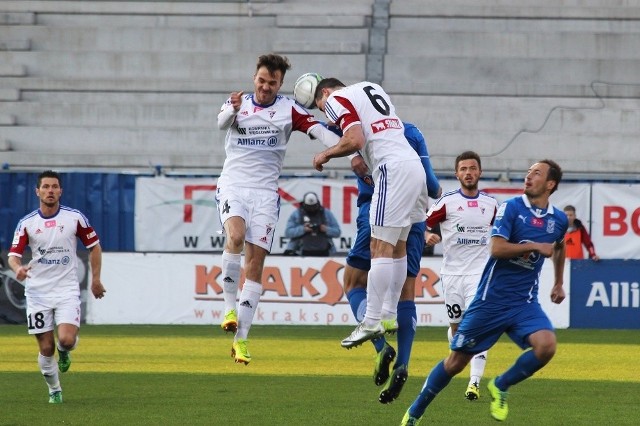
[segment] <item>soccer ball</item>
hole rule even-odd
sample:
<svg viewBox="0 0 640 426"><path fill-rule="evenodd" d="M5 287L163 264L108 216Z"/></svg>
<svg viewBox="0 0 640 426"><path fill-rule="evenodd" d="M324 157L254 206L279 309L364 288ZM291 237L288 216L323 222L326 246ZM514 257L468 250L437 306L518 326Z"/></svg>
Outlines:
<svg viewBox="0 0 640 426"><path fill-rule="evenodd" d="M322 76L316 73L305 73L296 80L294 87L294 98L298 103L308 109L312 109L315 108L315 93L317 85L323 78Z"/></svg>

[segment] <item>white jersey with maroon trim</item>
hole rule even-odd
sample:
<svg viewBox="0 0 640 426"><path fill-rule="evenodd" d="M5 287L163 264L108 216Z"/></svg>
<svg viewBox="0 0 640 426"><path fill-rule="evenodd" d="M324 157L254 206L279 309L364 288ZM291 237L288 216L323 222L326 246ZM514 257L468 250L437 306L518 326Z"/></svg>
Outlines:
<svg viewBox="0 0 640 426"><path fill-rule="evenodd" d="M264 106L254 103L253 94L243 95L241 106L236 115L235 120L227 131L225 139L225 147L226 157L221 175L218 181L218 186L239 186L244 187L277 190L277 181L281 172L288 142L292 131L297 130L309 134L310 129L315 126L322 126L314 117L292 99L278 94L272 105ZM233 107L228 98L221 108L221 112Z"/></svg>
<svg viewBox="0 0 640 426"><path fill-rule="evenodd" d="M498 203L494 198L481 191L476 197L466 197L459 189L444 194L436 203L432 205L427 214L427 225L430 229L439 224L442 236L443 252L443 258L441 273L449 275L460 275L481 274L490 255L488 247L491 228L496 214Z"/></svg>
<svg viewBox="0 0 640 426"><path fill-rule="evenodd" d="M26 296L51 297L63 297L71 295L80 295L79 282L77 270L77 237L81 240L85 247L90 248L99 243L99 238L87 219L80 211L61 205L58 212L50 217L43 217L39 209L23 217L17 226L8 256L22 257L27 245L32 251L32 260L28 263L31 267L25 286L25 292Z"/></svg>
<svg viewBox="0 0 640 426"><path fill-rule="evenodd" d="M361 124L366 141L361 153L370 169L373 170L384 164L399 161L404 161L419 157L405 138L403 123L396 114L395 109L387 93L378 84L364 81L332 92L325 102L325 113L328 119L339 126L344 134L352 125Z"/></svg>

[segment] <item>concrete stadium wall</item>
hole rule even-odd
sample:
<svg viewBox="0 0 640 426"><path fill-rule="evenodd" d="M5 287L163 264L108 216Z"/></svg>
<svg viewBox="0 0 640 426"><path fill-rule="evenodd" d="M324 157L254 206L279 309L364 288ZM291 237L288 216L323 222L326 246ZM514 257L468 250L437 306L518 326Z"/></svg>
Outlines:
<svg viewBox="0 0 640 426"><path fill-rule="evenodd" d="M640 156L640 0L539 0L535 1L497 0L370 0L310 2L302 0L265 0L261 1L151 2L3 1L0 5L0 163L15 169L43 167L141 169L162 165L165 170L204 170L216 174L224 159L224 134L215 125L218 109L232 90L250 91L256 57L271 50L288 55L294 67L286 77L283 93L290 95L297 76L310 70L351 83L376 77L370 66L382 46L381 83L391 95L402 119L418 124L427 138L435 170L448 173L454 157L464 149L474 149L482 155L485 171L522 171L540 157L554 157L568 172L582 176L629 176L637 179L637 160ZM304 135L293 135L285 162L285 173L314 173L310 168L312 153L322 148ZM333 161L332 172L349 173L347 160Z"/></svg>

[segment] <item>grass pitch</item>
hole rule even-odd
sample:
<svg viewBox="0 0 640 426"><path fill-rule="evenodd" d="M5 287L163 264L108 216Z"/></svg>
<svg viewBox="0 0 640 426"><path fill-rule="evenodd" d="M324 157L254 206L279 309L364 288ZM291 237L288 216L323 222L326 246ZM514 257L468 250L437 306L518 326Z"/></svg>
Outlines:
<svg viewBox="0 0 640 426"><path fill-rule="evenodd" d="M64 401L62 405L48 405L47 389L37 367L37 346L34 338L26 334L26 326L0 326L0 425L221 425L236 424L259 425L397 425L420 389L430 368L448 353L445 328L418 328L410 366L410 377L398 401L384 406L376 400L380 389L373 384L372 375L374 352L370 344L348 351L341 348L338 342L351 331L351 327L253 326L250 337L250 349L253 359L249 366L234 363L230 357L231 336L212 326L82 326L79 348L72 353L73 363L70 371L61 375ZM621 330L558 330L558 351L551 363L533 377L512 388L509 395L510 412L506 423L514 425L637 425L640 418L640 361L640 332ZM468 402L463 397L468 379L468 370L455 378L428 409L422 423L495 425L489 414L489 397L485 387L487 380L511 365L521 351L504 337L490 352L479 402Z"/></svg>

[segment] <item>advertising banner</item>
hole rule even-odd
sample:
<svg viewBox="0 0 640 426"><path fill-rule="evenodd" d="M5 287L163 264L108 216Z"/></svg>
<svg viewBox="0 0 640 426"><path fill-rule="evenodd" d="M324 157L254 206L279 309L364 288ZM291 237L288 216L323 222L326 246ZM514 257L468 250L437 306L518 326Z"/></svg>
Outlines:
<svg viewBox="0 0 640 426"><path fill-rule="evenodd" d="M224 239L215 200L216 178L189 178L141 177L136 180L135 241L136 252L208 252L223 251ZM316 192L323 206L331 210L341 227L341 237L333 239L338 252L346 252L351 246L351 241L356 231L357 201L357 188L355 179L330 179L297 178L280 180L281 209L272 249L273 254L283 253L289 240L284 236L287 220L305 194L310 191ZM581 214L588 215L590 188L587 184L563 184L552 196L552 202L560 208L567 204L573 204ZM523 183L481 182L480 187L501 202L508 198L522 194ZM456 180L441 180L443 192L458 188L460 183ZM587 223L589 217L581 216ZM435 253L440 253L438 245Z"/></svg>
<svg viewBox="0 0 640 426"><path fill-rule="evenodd" d="M102 279L108 290L107 296L99 300L88 299L87 322L93 324L198 324L217 325L222 321L224 310L220 255L191 254L133 253L104 253ZM344 257L326 258L267 256L263 275L263 294L254 319L254 324L329 325L355 325L355 321L342 290ZM449 322L444 304L439 276L441 258L422 258L421 268L416 285L417 326L446 326ZM569 299L560 305L551 304L549 296L553 280L552 262L546 262L541 275L540 302L556 327L565 329L569 324Z"/></svg>
<svg viewBox="0 0 640 426"><path fill-rule="evenodd" d="M593 209L592 238L596 251L601 258L618 259L640 259L640 185L624 184L601 184L593 184Z"/></svg>
<svg viewBox="0 0 640 426"><path fill-rule="evenodd" d="M629 329L640 329L640 260L602 260L598 262L587 260L577 260L571 262L571 298L570 320L572 328Z"/></svg>

